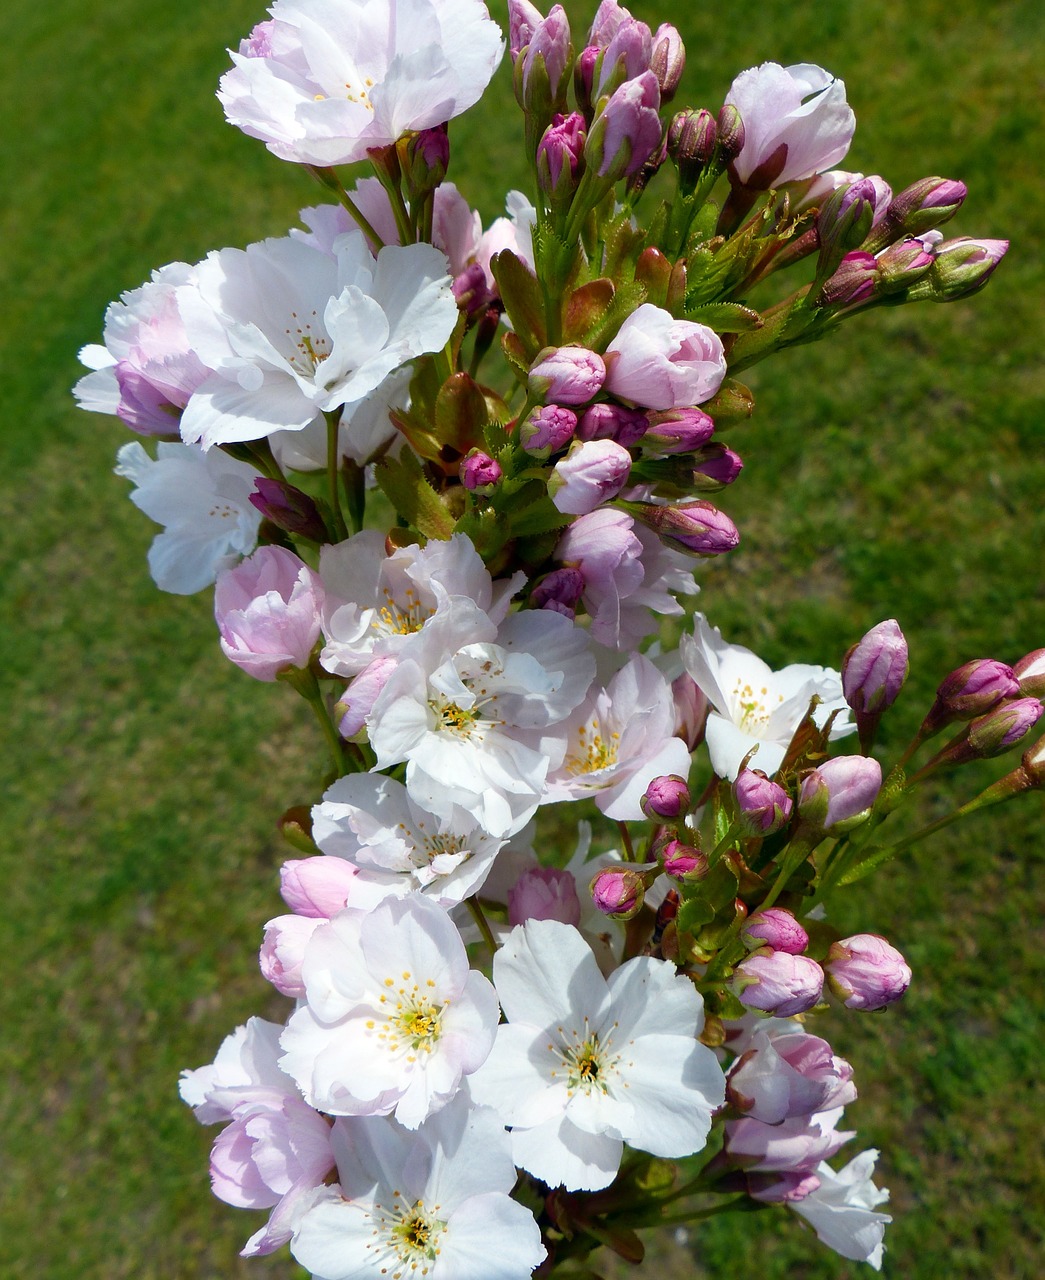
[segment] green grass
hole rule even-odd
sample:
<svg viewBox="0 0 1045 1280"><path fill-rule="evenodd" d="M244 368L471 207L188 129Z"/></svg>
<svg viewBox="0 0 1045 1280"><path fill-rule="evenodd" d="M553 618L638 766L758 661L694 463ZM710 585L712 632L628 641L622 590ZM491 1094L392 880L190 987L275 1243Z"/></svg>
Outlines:
<svg viewBox="0 0 1045 1280"><path fill-rule="evenodd" d="M283 232L319 193L306 177L224 123L213 93L225 53L262 15L260 4L112 0L86 22L82 4L12 0L2 63L10 115L0 140L3 385L0 675L7 728L2 773L7 973L1 999L0 1274L13 1280L165 1280L294 1274L286 1255L247 1264L235 1256L257 1221L211 1199L205 1175L210 1138L175 1097L178 1070L210 1061L222 1035L255 1011L283 1016L255 969L261 923L278 912L276 818L286 805L312 801L324 763L305 716L286 690L257 686L220 658L207 599L161 596L149 582L143 554L154 531L110 472L120 427L72 406L78 346L98 339L105 304L161 263ZM848 163L901 186L929 172L964 178L972 191L954 232L1010 237L1014 247L986 292L964 303L859 317L828 344L793 351L752 372L758 413L729 437L749 466L723 504L743 530L741 550L704 570L702 605L728 636L771 660L837 663L846 646L882 617L898 616L913 649L911 682L887 727L883 758L903 745L945 670L974 655L1012 659L1045 642L1041 334L1040 200L1030 181L1043 22L1035 4L746 3L725 8L632 6L637 16L680 23L691 57L678 101L717 107L735 71L765 59L818 61L844 77L860 124ZM850 1109L862 1146L877 1145L895 1214L884 1273L895 1278L1037 1277L1042 1243L1041 1062L1041 794L948 831L831 907L846 929L885 932L911 959L916 981L903 1004L882 1016L831 1016L830 1038L855 1063L862 1099ZM646 1274L716 1280L743 1274L822 1280L857 1275L783 1213L709 1223L684 1246L656 1240ZM503 69L492 100L453 127L453 178L490 219L507 185L524 183L510 91ZM996 764L932 789L918 804L928 820L1003 770Z"/></svg>

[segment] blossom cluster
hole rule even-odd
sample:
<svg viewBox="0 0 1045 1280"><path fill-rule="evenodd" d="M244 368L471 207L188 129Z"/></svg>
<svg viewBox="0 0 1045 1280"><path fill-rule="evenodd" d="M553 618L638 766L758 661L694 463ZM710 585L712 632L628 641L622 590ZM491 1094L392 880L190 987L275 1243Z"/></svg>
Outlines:
<svg viewBox="0 0 1045 1280"><path fill-rule="evenodd" d="M148 562L159 588L186 595L212 586L221 651L252 678L290 685L310 704L329 756L327 786L310 810L288 810L281 827L297 853L279 872L285 911L264 925L260 972L292 1005L282 1023L253 1018L224 1041L213 1064L183 1074L180 1092L202 1123L223 1125L211 1152L212 1187L228 1204L270 1212L243 1252L290 1251L319 1280L383 1274L506 1280L546 1274L606 1243L633 1262L642 1257L635 1232L689 1195L735 1209L737 1197L787 1206L842 1256L881 1267L885 1223L871 1150L834 1169L854 1072L808 1024L830 1005L880 1010L905 994L912 972L896 947L874 932L842 937L825 914L830 892L859 880L923 833L892 839L881 827L927 776L1022 744L1043 710L1045 656L967 662L946 679L908 751L885 772L873 753L878 725L907 678L907 641L891 618L857 640L837 670L798 662L776 670L686 607L701 559L731 552L740 533L710 497L729 490L744 463L720 436L754 409L739 371L879 304L960 298L987 283L1006 242L943 238L939 228L965 200L961 182L931 177L894 195L884 178L839 171L856 127L842 82L818 66L765 63L737 75L720 110L672 109L686 54L671 24L653 30L610 0L576 39L564 9L510 0L508 44L534 185L487 228L448 176L450 121L482 98L505 43L480 0L278 0L232 56L218 95L229 121L314 175L334 202L308 208L288 235L166 266L108 308L103 344L85 347L77 399L156 442L124 444L116 466L142 511L161 526ZM596 833L582 821L572 859L536 832L549 806L588 801L600 816ZM1042 744L954 817L1045 783ZM813 281L760 311L750 298L763 278L813 256ZM912 756L949 725L957 733L914 773ZM346 188L336 167L361 161L374 171Z"/></svg>

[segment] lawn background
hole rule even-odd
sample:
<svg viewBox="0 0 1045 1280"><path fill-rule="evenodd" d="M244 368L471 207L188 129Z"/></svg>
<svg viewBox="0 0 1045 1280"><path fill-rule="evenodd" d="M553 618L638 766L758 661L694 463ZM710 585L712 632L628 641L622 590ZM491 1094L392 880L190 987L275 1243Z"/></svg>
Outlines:
<svg viewBox="0 0 1045 1280"><path fill-rule="evenodd" d="M274 885L282 848L273 821L287 804L314 800L323 759L289 691L254 684L220 658L207 597L161 596L149 580L143 555L156 529L132 507L110 467L125 434L114 421L77 412L69 395L82 343L99 341L104 305L163 263L285 232L319 188L224 123L213 92L231 46L264 14L247 0L109 0L89 16L75 0L10 0L0 64L8 100L2 132L0 516L0 675L5 713L2 862L7 973L0 999L0 1275L11 1280L154 1280L298 1274L285 1254L247 1264L236 1253L258 1221L211 1198L205 1171L210 1138L175 1097L178 1070L210 1061L223 1035L252 1013L283 1014L255 970L260 924L281 909ZM896 189L930 172L964 179L972 193L952 232L1011 238L1014 247L986 292L954 306L913 308L858 318L830 343L789 353L752 372L757 416L729 437L749 466L722 504L743 530L742 549L704 572L702 606L729 639L750 645L774 665L800 660L837 665L844 648L882 617L897 616L912 645L912 675L881 752L896 755L946 670L976 655L1014 659L1045 641L1042 404L1040 117L1042 14L1038 3L738 3L633 9L636 16L680 25L690 57L678 102L717 108L735 72L764 60L819 62L846 80L859 125L848 165L887 176ZM1039 1277L1042 1252L1041 939L1041 794L949 831L831 908L845 929L883 931L909 956L916 982L902 1005L881 1016L832 1016L824 1031L855 1065L862 1098L848 1112L893 1194L887 1277ZM871 1273L835 1258L784 1213L708 1225L686 1245L654 1240L648 1273L666 1280L831 1279ZM453 177L489 221L509 185L525 185L506 67L489 98L453 128ZM959 775L955 791L965 797L1002 771L998 764ZM938 785L919 802L924 821L946 811L950 792ZM583 21L595 5L567 6Z"/></svg>

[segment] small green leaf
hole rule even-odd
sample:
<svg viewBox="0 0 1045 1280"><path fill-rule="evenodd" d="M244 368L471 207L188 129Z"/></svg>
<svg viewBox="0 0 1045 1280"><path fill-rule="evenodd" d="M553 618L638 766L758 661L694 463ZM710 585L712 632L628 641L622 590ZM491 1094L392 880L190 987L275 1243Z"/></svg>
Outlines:
<svg viewBox="0 0 1045 1280"><path fill-rule="evenodd" d="M454 531L454 520L441 499L428 482L418 458L410 450L403 450L397 459L382 459L375 467L375 474L379 485L398 513L411 525L427 537L443 540L448 539Z"/></svg>

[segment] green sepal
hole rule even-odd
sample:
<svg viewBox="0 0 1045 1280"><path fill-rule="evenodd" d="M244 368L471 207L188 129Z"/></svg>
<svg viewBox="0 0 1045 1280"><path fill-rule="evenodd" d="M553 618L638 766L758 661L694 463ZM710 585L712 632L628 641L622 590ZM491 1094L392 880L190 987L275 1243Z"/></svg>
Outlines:
<svg viewBox="0 0 1045 1280"><path fill-rule="evenodd" d="M599 278L579 287L570 296L564 309L563 320L563 342L589 346L589 336L603 320L614 298L615 290L613 282L607 278Z"/></svg>
<svg viewBox="0 0 1045 1280"><path fill-rule="evenodd" d="M375 465L375 474L378 484L398 514L426 537L447 540L454 531L454 519L427 479L418 458L410 450L403 450L397 459L385 458Z"/></svg>
<svg viewBox="0 0 1045 1280"><path fill-rule="evenodd" d="M442 385L436 395L434 416L437 437L444 448L448 446L463 456L483 438L483 428L487 420L488 408L486 396L469 374L463 371L452 374Z"/></svg>
<svg viewBox="0 0 1045 1280"><path fill-rule="evenodd" d="M593 351L603 351L610 340L614 337L626 318L646 300L647 292L644 286L636 280L618 287L610 304L606 309L601 319L590 332L587 345Z"/></svg>
<svg viewBox="0 0 1045 1280"><path fill-rule="evenodd" d="M760 314L753 309L738 303L726 302L702 304L685 311L685 318L705 325L720 333L741 333L760 329L764 323Z"/></svg>
<svg viewBox="0 0 1045 1280"><path fill-rule="evenodd" d="M532 362L538 351L547 345L544 305L540 287L536 278L519 257L509 250L503 250L492 258L491 267L506 311L512 323L514 332L526 354L526 368Z"/></svg>

